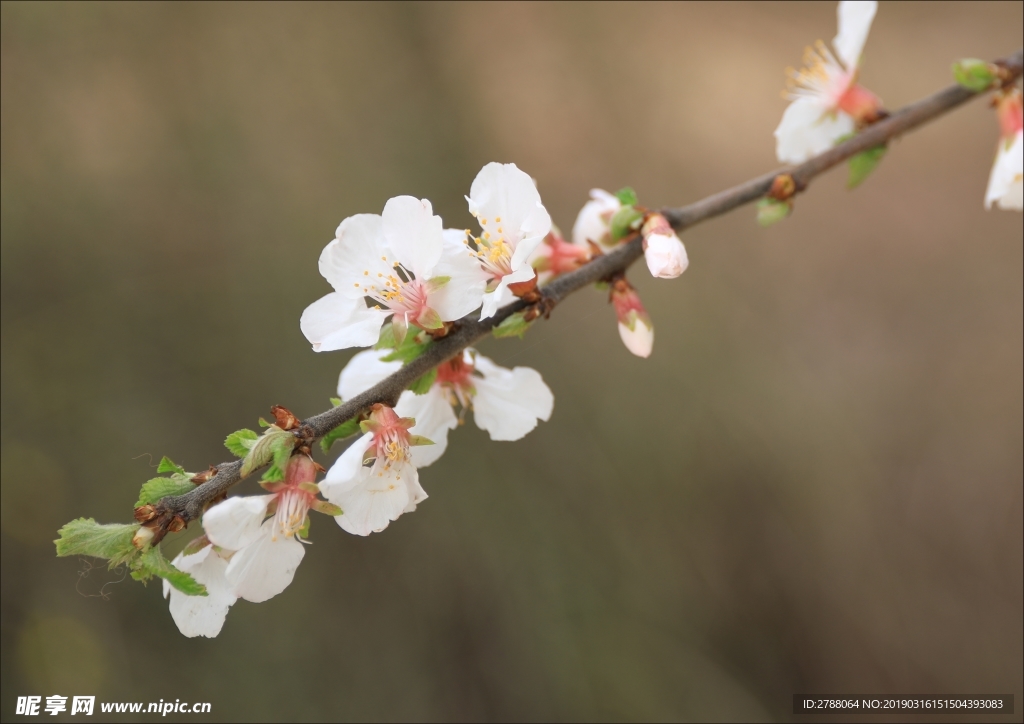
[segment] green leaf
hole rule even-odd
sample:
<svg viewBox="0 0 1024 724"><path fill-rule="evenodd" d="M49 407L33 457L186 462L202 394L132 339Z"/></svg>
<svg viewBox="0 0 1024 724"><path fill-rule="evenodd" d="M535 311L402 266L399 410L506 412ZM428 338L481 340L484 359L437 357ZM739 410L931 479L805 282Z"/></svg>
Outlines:
<svg viewBox="0 0 1024 724"><path fill-rule="evenodd" d="M792 204L788 201L780 201L769 198L762 198L757 205L757 221L763 227L768 227L786 218L792 212Z"/></svg>
<svg viewBox="0 0 1024 724"><path fill-rule="evenodd" d="M968 58L959 60L952 65L953 77L958 84L974 92L982 92L992 87L998 78L996 69L986 61Z"/></svg>
<svg viewBox="0 0 1024 724"><path fill-rule="evenodd" d="M430 391L437 377L438 371L436 367L430 370L419 377L410 384L408 389L419 395L423 395Z"/></svg>
<svg viewBox="0 0 1024 724"><path fill-rule="evenodd" d="M224 442L225 446L231 452L238 457L242 458L246 457L259 437L258 433L248 429L242 429L228 435Z"/></svg>
<svg viewBox="0 0 1024 724"><path fill-rule="evenodd" d="M262 417L261 416L258 420L258 425L262 428L267 428L271 426L271 424Z"/></svg>
<svg viewBox="0 0 1024 724"><path fill-rule="evenodd" d="M407 364L418 357L425 352L432 343L428 341L421 343L415 341L414 335L407 335L402 344L395 348L393 352L382 358L382 361L401 361L403 364Z"/></svg>
<svg viewBox="0 0 1024 724"><path fill-rule="evenodd" d="M261 477L261 482L283 482L285 479L285 474L282 468L275 463L270 465Z"/></svg>
<svg viewBox="0 0 1024 724"><path fill-rule="evenodd" d="M336 397L332 397L328 399L331 403L333 407L341 406L342 402L341 398Z"/></svg>
<svg viewBox="0 0 1024 724"><path fill-rule="evenodd" d="M286 465L287 459L294 447L296 440L294 435L279 428L275 425L271 425L256 441L246 456L240 471L241 477L245 477L253 471L273 461L283 470L285 466L278 462L283 458Z"/></svg>
<svg viewBox="0 0 1024 724"><path fill-rule="evenodd" d="M340 440L350 437L360 432L360 427L358 418L353 418L343 423L326 434L320 441L320 446L324 453L328 453L334 442Z"/></svg>
<svg viewBox="0 0 1024 724"><path fill-rule="evenodd" d="M91 518L79 518L66 524L58 531L59 537L55 542L57 557L84 555L107 559L111 568L133 559L139 552L131 542L140 524L116 524L100 525Z"/></svg>
<svg viewBox="0 0 1024 724"><path fill-rule="evenodd" d="M492 330L493 336L497 338L503 338L515 336L521 338L530 326L530 322L525 321L522 311L511 314Z"/></svg>
<svg viewBox="0 0 1024 724"><path fill-rule="evenodd" d="M183 475L177 474L171 477L159 477L151 479L141 486L138 502L135 503L135 507L155 503L167 496L175 496L184 494L194 489L196 485Z"/></svg>
<svg viewBox="0 0 1024 724"><path fill-rule="evenodd" d="M615 195L622 204L624 206L634 206L638 204L638 198L633 188L627 186L616 192Z"/></svg>
<svg viewBox="0 0 1024 724"><path fill-rule="evenodd" d="M184 474L187 472L180 466L179 466L169 459L168 457L164 456L159 463L157 470L158 473L175 473Z"/></svg>
<svg viewBox="0 0 1024 724"><path fill-rule="evenodd" d="M870 175L880 162L887 151L887 147L883 144L869 149L854 156L849 160L849 170L847 182L847 188L852 189L858 186Z"/></svg>
<svg viewBox="0 0 1024 724"><path fill-rule="evenodd" d="M638 229L643 220L644 216L642 213L632 206L624 206L617 211L612 217L610 221L610 235L613 242L618 241L626 236L632 231Z"/></svg>
<svg viewBox="0 0 1024 724"><path fill-rule="evenodd" d="M176 568L168 561L164 557L159 546L146 548L135 563L131 576L136 580L145 581L155 575L166 580L174 587L187 595L196 596L208 596L205 586L197 582L191 575Z"/></svg>
<svg viewBox="0 0 1024 724"><path fill-rule="evenodd" d="M389 322L382 326L379 337L378 342L374 345L373 349L391 349L396 347L397 343L392 324Z"/></svg>

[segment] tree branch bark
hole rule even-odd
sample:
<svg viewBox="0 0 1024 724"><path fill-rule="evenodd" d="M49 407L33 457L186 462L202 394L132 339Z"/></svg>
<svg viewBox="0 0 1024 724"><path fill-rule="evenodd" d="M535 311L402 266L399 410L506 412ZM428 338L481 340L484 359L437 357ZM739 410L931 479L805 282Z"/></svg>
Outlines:
<svg viewBox="0 0 1024 724"><path fill-rule="evenodd" d="M988 91L974 92L957 85L953 85L893 113L852 138L797 166L774 171L686 206L661 210L675 230L679 231L764 197L780 174L791 174L798 190L804 190L812 179L857 154L891 140L950 111L975 97L985 95ZM417 378L484 337L509 316L530 306L526 301L519 300L498 311L495 316L485 320L465 319L456 323L448 335L432 344L423 354L372 388L334 408L305 419L295 432L304 444L312 443L346 421L369 410L374 403L394 405L402 392ZM541 289L541 308L548 310L573 292L626 269L642 255L641 239L637 236L610 253L593 260L575 271L562 275ZM220 464L217 475L184 495L164 498L157 506L157 512L166 523L178 516L186 523L199 518L207 505L240 481L241 460ZM1024 64L1024 49L1019 49L1015 54L995 62L1006 70L1008 82L1015 82L1021 75Z"/></svg>

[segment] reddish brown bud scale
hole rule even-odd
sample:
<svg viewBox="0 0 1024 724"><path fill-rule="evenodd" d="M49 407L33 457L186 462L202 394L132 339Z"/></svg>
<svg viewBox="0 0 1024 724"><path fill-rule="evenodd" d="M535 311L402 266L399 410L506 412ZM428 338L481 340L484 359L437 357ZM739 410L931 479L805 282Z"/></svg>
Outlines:
<svg viewBox="0 0 1024 724"><path fill-rule="evenodd" d="M299 426L300 421L291 411L284 407L279 405L275 405L271 407L271 411L275 418L277 426L284 430L290 430Z"/></svg>

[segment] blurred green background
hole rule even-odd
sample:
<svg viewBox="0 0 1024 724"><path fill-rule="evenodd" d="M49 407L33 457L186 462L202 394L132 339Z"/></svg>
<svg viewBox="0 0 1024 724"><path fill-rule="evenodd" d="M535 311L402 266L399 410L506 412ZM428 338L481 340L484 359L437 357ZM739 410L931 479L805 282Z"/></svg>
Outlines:
<svg viewBox="0 0 1024 724"><path fill-rule="evenodd" d="M146 588L80 560L54 558L55 529L74 516L128 522L137 491L163 454L194 470L229 458L220 440L282 403L303 417L325 408L349 353L312 354L297 325L302 309L328 291L316 259L344 216L380 210L391 195L426 196L450 226L470 225L463 195L484 162L514 162L535 177L554 221L568 231L590 188L632 185L649 206L685 204L775 167L772 132L782 113L783 68L799 63L803 46L835 35L835 4L2 4L2 719L14 719L16 695L94 694L102 701L211 701L214 720L789 720L792 694L950 696L1014 693L1022 715L1022 215L981 208L998 129L991 111L978 101L895 143L877 173L851 194L841 169L815 182L786 223L759 230L749 207L685 233L691 268L677 281L652 280L641 264L631 274L656 324L655 354L644 362L622 348L605 295L589 289L575 295L521 340L487 341L481 350L501 364L537 367L556 395L553 419L519 443L492 443L471 423L454 433L446 456L421 476L431 500L378 535L357 539L321 518L292 587L266 604L237 603L217 640L180 637L155 584ZM1021 45L1022 3L882 4L866 49L862 81L894 109L948 84L952 59L1006 55Z"/></svg>

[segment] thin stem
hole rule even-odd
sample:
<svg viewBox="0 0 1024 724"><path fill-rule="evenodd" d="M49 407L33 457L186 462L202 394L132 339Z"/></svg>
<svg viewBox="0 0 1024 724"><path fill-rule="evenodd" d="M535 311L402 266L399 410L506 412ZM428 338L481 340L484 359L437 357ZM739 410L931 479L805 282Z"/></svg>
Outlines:
<svg viewBox="0 0 1024 724"><path fill-rule="evenodd" d="M812 179L857 154L882 144L942 115L985 92L974 92L957 85L953 85L893 113L852 138L799 165L766 174L686 206L661 210L675 230L680 231L761 198L768 192L777 176L788 173L793 177L797 189L804 190ZM447 336L430 345L423 354L375 386L338 406L304 420L295 434L308 445L344 422L367 411L375 403L394 405L403 391L417 378L487 335L505 319L531 305L519 299L498 311L495 316L485 320L468 319L457 322ZM540 308L547 310L575 291L626 269L642 255L641 239L635 238L608 254L598 257L577 270L559 277L541 289ZM165 525L176 516L188 522L199 518L208 503L225 493L240 480L241 460L219 465L217 475L184 495L164 498L157 506ZM1020 78L1024 62L1024 49L1019 49L1015 54L995 62L1006 70L1008 83Z"/></svg>

